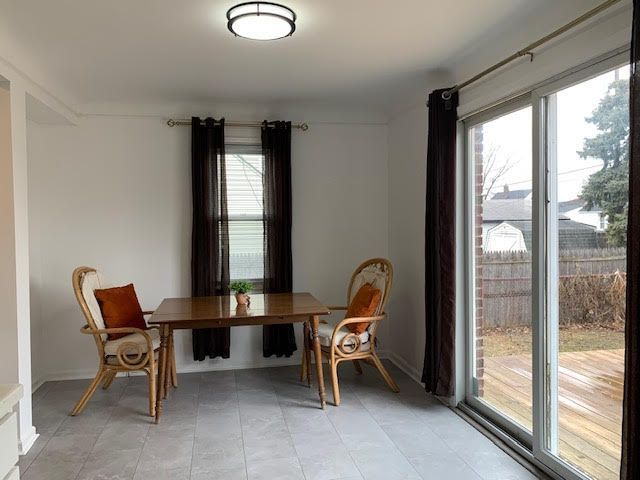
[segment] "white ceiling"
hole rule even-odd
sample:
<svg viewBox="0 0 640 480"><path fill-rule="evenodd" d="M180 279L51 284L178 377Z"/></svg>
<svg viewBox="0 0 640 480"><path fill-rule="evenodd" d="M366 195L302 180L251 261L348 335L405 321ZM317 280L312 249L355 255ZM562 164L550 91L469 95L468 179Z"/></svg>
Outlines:
<svg viewBox="0 0 640 480"><path fill-rule="evenodd" d="M271 42L257 42L233 37L226 29L225 11L237 2L223 0L0 0L0 54L40 79L74 105L104 103L153 104L167 102L214 102L219 100L250 102L334 102L385 107L413 95L423 95L429 76L450 68L458 60L481 46L490 48L499 36L525 28L543 34L585 11L598 0L281 0L298 14L297 30L293 37Z"/></svg>

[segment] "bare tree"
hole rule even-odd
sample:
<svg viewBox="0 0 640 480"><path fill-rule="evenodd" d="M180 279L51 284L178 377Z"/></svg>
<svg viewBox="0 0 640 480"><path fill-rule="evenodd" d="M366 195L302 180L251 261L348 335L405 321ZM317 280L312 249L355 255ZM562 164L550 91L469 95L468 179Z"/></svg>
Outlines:
<svg viewBox="0 0 640 480"><path fill-rule="evenodd" d="M515 166L515 162L511 156L507 157L504 162L499 163L500 157L499 153L500 151L500 146L492 146L484 157L482 187L482 196L483 200L487 199L496 184Z"/></svg>

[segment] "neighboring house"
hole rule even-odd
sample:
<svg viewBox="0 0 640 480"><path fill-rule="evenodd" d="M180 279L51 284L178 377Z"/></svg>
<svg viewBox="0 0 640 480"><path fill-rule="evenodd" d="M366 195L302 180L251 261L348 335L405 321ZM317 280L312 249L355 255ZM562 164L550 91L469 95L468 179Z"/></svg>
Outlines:
<svg viewBox="0 0 640 480"><path fill-rule="evenodd" d="M483 202L482 220L483 240L483 248L484 252L505 251L530 251L532 246L532 207L531 200L527 195L518 199L490 199ZM598 247L596 226L575 221L564 214L560 214L558 224L559 246L561 250Z"/></svg>
<svg viewBox="0 0 640 480"><path fill-rule="evenodd" d="M558 213L573 221L595 227L597 231L604 231L607 226L607 220L600 207L596 206L590 209L587 208L584 200L577 198L572 200L560 202L558 204ZM532 189L510 190L508 185L504 185L502 192L495 193L490 200L532 200Z"/></svg>
<svg viewBox="0 0 640 480"><path fill-rule="evenodd" d="M584 201L580 199L571 200L559 203L558 208L559 214L562 214L574 221L595 227L597 231L604 231L607 227L607 219L598 205L588 210Z"/></svg>

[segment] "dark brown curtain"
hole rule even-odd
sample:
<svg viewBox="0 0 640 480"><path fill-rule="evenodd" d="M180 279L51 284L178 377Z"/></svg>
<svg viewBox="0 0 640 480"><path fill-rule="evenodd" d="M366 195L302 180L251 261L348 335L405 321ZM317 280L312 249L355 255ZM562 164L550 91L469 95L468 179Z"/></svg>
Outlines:
<svg viewBox="0 0 640 480"><path fill-rule="evenodd" d="M627 242L627 280L626 303L625 368L623 411L621 480L640 479L640 295L640 221L640 0L634 0L633 22L631 48L630 119L629 195Z"/></svg>
<svg viewBox="0 0 640 480"><path fill-rule="evenodd" d="M284 293L292 291L292 258L291 237L292 215L291 172L291 122L268 122L264 121L262 129L262 149L265 163L263 180L264 202L264 212L263 216L265 249L264 272L264 293ZM292 324L263 326L263 356L268 357L273 355L290 357L297 348Z"/></svg>
<svg viewBox="0 0 640 480"><path fill-rule="evenodd" d="M425 311L426 333L425 355L422 378L426 391L443 396L450 396L454 394L455 374L454 362L455 348L455 224L456 129L458 96L456 92L449 101L442 98L443 90L435 90L429 96L428 148L427 155L425 238Z"/></svg>
<svg viewBox="0 0 640 480"><path fill-rule="evenodd" d="M197 297L201 296L224 295L229 293L229 245L226 184L224 127L224 119L217 121L208 117L203 124L199 117L192 117L192 188L193 210L191 275L192 285L192 296ZM217 357L230 358L230 328L216 328L214 329L194 329L192 339L194 360L202 361L207 357L213 358Z"/></svg>

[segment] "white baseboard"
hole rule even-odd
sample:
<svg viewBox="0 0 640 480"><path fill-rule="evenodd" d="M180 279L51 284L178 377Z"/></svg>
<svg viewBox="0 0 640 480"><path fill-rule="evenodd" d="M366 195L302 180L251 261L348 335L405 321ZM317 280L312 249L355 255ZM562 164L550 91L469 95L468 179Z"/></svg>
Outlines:
<svg viewBox="0 0 640 480"><path fill-rule="evenodd" d="M258 362L243 362L237 363L225 362L221 362L214 365L208 362L192 362L187 364L177 365L177 373L201 373L214 371L237 370L300 365L300 358L298 354L289 358L264 359ZM51 381L57 381L91 379L95 376L97 369L82 369L53 372L33 382L33 393L46 382ZM411 365L404 359L393 352L382 350L377 350L380 358L387 359L391 362L416 382L422 385L421 378L421 374L417 368ZM132 375L130 376L144 375L144 372L132 371L134 372L120 374L120 376Z"/></svg>
<svg viewBox="0 0 640 480"><path fill-rule="evenodd" d="M207 361L201 362L193 362L177 365L177 373L201 373L214 371L235 370L263 368L300 365L300 355L296 355L288 358L275 358L271 359L267 358L257 362L220 362L213 365ZM93 379L97 371L97 367L90 369L80 369L52 372L34 382L33 392L45 382L54 381ZM127 373L132 376L139 375L144 375L144 372L138 371ZM124 373L119 376L125 376L128 374Z"/></svg>
<svg viewBox="0 0 640 480"><path fill-rule="evenodd" d="M421 375L418 369L412 366L404 359L393 352L386 352L386 358L388 359L407 375L418 383L423 385L421 379Z"/></svg>
<svg viewBox="0 0 640 480"><path fill-rule="evenodd" d="M424 387L424 383L420 380L422 376L420 372L417 368L413 367L401 357L392 352L388 352L387 357L390 361L411 378L423 387ZM436 398L449 407L454 408L457 406L457 402L455 400L455 396L449 397L444 397L436 396Z"/></svg>
<svg viewBox="0 0 640 480"><path fill-rule="evenodd" d="M18 447L19 451L19 455L25 455L33 445L39 436L39 435L36 431L35 427L31 426L31 427L19 440Z"/></svg>
<svg viewBox="0 0 640 480"><path fill-rule="evenodd" d="M31 392L32 394L36 392L47 380L48 379L41 376L36 379L32 379L32 388Z"/></svg>

